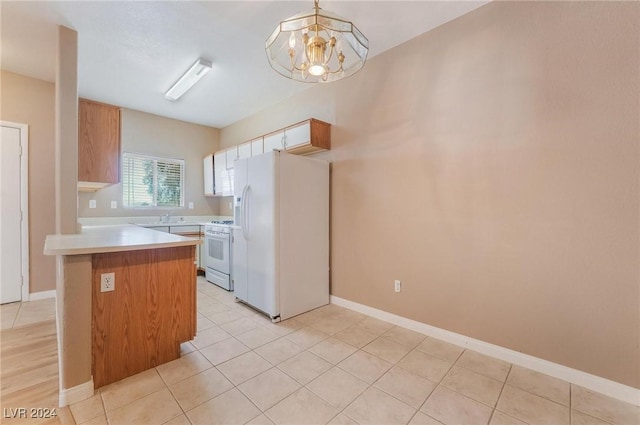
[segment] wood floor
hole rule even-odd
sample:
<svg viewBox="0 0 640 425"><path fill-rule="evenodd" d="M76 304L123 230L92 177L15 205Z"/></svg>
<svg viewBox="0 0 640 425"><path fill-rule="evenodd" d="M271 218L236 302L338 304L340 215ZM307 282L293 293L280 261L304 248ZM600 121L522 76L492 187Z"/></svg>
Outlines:
<svg viewBox="0 0 640 425"><path fill-rule="evenodd" d="M58 409L58 364L56 330L56 323L54 319L16 328L1 330L0 335L0 403L2 407L0 414L0 422L4 424L66 424L73 420L67 409ZM42 418L36 416L44 416L53 411L57 413L55 417Z"/></svg>

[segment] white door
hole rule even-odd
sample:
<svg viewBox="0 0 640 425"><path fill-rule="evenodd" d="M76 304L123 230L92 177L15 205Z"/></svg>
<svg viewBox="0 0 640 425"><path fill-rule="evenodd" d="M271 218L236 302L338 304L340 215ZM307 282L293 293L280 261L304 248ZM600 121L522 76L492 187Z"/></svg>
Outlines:
<svg viewBox="0 0 640 425"><path fill-rule="evenodd" d="M244 143L239 145L238 148L238 159L241 159L251 157L252 153L251 149L252 145L251 142L246 142Z"/></svg>
<svg viewBox="0 0 640 425"><path fill-rule="evenodd" d="M277 200L276 183L278 178L276 164L278 152L272 152L247 159L248 163L248 188L247 193L248 217L248 303L272 316L278 316L279 310L277 294L276 267L276 254L277 214L276 210Z"/></svg>
<svg viewBox="0 0 640 425"><path fill-rule="evenodd" d="M226 165L226 155L225 151L219 151L214 154L213 166L214 168L214 195L223 195L224 191L229 191L231 186L230 182L228 182L228 175Z"/></svg>
<svg viewBox="0 0 640 425"><path fill-rule="evenodd" d="M232 269L231 276L233 285L234 295L239 299L248 302L247 273L247 242L242 234L242 228L238 226L232 226L232 242L231 246L232 252Z"/></svg>
<svg viewBox="0 0 640 425"><path fill-rule="evenodd" d="M251 141L251 154L252 156L256 156L261 154L264 153L263 139L262 137Z"/></svg>
<svg viewBox="0 0 640 425"><path fill-rule="evenodd" d="M270 152L274 150L280 150L284 149L283 140L284 135L284 131L280 131L264 137L263 140L263 149L265 153Z"/></svg>
<svg viewBox="0 0 640 425"><path fill-rule="evenodd" d="M203 162L204 191L205 196L214 196L214 176L213 153L204 157Z"/></svg>
<svg viewBox="0 0 640 425"><path fill-rule="evenodd" d="M291 149L298 146L308 144L310 143L310 121L304 123L297 126L286 129L285 134L285 145L286 149Z"/></svg>
<svg viewBox="0 0 640 425"><path fill-rule="evenodd" d="M240 208L234 218L234 225L232 231L232 277L234 288L234 293L237 298L248 303L248 294L247 281L248 277L247 244L247 240L245 237L247 230L244 220L246 203L243 196L247 185L247 173L248 159L243 159L236 162L234 177L234 186L235 190L234 197L234 203L239 203Z"/></svg>
<svg viewBox="0 0 640 425"><path fill-rule="evenodd" d="M1 127L0 158L0 207L1 211L0 218L0 304L20 301L22 297L22 272L21 195L21 129L3 126Z"/></svg>

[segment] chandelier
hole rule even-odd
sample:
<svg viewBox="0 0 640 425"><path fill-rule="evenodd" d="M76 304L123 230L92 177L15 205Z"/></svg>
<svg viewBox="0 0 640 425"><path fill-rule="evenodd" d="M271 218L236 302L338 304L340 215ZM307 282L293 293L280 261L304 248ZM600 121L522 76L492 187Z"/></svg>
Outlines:
<svg viewBox="0 0 640 425"><path fill-rule="evenodd" d="M368 40L356 27L353 23L330 12L324 11L319 7L319 0L315 0L314 10L297 14L281 22L266 41L266 52L271 67L277 72L285 77L304 82L331 82L352 75L363 67L368 51Z"/></svg>

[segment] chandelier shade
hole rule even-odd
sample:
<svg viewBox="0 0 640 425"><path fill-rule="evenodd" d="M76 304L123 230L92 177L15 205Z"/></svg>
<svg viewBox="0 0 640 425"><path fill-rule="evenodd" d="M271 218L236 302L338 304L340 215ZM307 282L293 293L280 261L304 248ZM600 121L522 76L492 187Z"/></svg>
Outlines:
<svg viewBox="0 0 640 425"><path fill-rule="evenodd" d="M300 13L282 21L275 29L266 42L266 51L269 63L274 70L285 77L299 81L312 83L321 82L331 82L351 75L361 69L365 63L369 48L368 40L351 21L334 14L320 9L316 0L314 9L308 12Z"/></svg>

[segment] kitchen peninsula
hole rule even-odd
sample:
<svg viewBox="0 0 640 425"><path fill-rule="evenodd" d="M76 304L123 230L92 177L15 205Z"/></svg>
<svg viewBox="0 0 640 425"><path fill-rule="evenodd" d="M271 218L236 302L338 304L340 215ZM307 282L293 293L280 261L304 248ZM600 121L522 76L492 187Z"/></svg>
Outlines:
<svg viewBox="0 0 640 425"><path fill-rule="evenodd" d="M75 399L81 394L90 396L94 389L180 357L180 344L194 338L196 330L196 282L195 249L201 240L152 230L133 225L108 225L104 226L85 226L79 234L48 235L45 244L44 255L57 255L57 268L63 284L57 288L58 341L61 370L61 403L65 396L65 391L72 391L68 398Z"/></svg>

